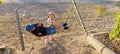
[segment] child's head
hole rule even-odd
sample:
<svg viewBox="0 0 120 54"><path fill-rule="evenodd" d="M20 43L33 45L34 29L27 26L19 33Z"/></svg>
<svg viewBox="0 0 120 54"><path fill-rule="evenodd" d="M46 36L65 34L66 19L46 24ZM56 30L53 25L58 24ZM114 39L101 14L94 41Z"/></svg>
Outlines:
<svg viewBox="0 0 120 54"><path fill-rule="evenodd" d="M48 18L55 18L55 13L52 11L51 10L48 14Z"/></svg>

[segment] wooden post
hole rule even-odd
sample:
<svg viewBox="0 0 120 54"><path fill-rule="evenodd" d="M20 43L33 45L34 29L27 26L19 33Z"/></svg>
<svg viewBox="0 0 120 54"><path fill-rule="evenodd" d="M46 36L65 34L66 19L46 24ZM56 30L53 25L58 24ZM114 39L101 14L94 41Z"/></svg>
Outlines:
<svg viewBox="0 0 120 54"><path fill-rule="evenodd" d="M6 48L5 53L6 54L13 54L13 52L11 48Z"/></svg>
<svg viewBox="0 0 120 54"><path fill-rule="evenodd" d="M88 33L86 29L81 16L76 4L75 0L72 0L73 3L76 10L76 14L77 13L82 26L84 30L86 36L88 36Z"/></svg>
<svg viewBox="0 0 120 54"><path fill-rule="evenodd" d="M104 44L97 40L94 36L103 35L103 34L106 35L106 33L99 33L95 34L89 35L87 37L87 42L93 46L99 53L100 54L117 54L111 50L104 45Z"/></svg>
<svg viewBox="0 0 120 54"><path fill-rule="evenodd" d="M23 52L25 50L23 37L22 35L22 31L20 23L19 15L18 14L18 10L14 10L16 11L16 19L18 23L19 32L21 45L22 49Z"/></svg>

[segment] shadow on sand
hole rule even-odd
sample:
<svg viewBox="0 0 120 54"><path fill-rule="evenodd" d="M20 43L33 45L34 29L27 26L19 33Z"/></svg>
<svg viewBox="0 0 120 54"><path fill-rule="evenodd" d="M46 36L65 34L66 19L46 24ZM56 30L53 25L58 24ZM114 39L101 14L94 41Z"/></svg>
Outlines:
<svg viewBox="0 0 120 54"><path fill-rule="evenodd" d="M60 46L62 45L58 43L54 40L52 40L52 43L47 43L47 47L45 47L40 50L41 52L41 54L72 54L62 46Z"/></svg>

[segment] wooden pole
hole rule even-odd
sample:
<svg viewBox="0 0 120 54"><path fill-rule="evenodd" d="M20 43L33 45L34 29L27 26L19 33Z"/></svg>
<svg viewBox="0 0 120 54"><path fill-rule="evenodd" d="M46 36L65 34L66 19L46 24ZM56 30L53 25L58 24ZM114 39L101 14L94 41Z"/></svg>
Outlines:
<svg viewBox="0 0 120 54"><path fill-rule="evenodd" d="M84 30L86 36L88 36L88 33L86 29L81 16L76 4L75 0L72 0L73 3L76 10L76 12L78 16L82 26Z"/></svg>
<svg viewBox="0 0 120 54"><path fill-rule="evenodd" d="M117 54L108 48L102 43L95 38L95 36L100 36L108 34L109 33L104 32L102 33L98 33L87 36L87 42L93 46L96 50L97 52L98 50L99 54Z"/></svg>
<svg viewBox="0 0 120 54"><path fill-rule="evenodd" d="M22 29L20 23L19 15L18 14L18 10L14 10L16 11L16 19L18 23L19 32L21 45L22 51L24 51L25 50L23 37L22 34Z"/></svg>

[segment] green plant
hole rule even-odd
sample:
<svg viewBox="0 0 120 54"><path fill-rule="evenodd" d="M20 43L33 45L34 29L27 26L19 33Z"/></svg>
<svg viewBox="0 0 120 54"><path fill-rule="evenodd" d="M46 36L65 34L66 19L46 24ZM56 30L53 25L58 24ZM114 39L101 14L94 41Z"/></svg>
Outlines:
<svg viewBox="0 0 120 54"><path fill-rule="evenodd" d="M109 35L110 39L116 38L116 39L120 41L120 10L115 17L114 20L115 26L114 24L114 29L110 31Z"/></svg>

